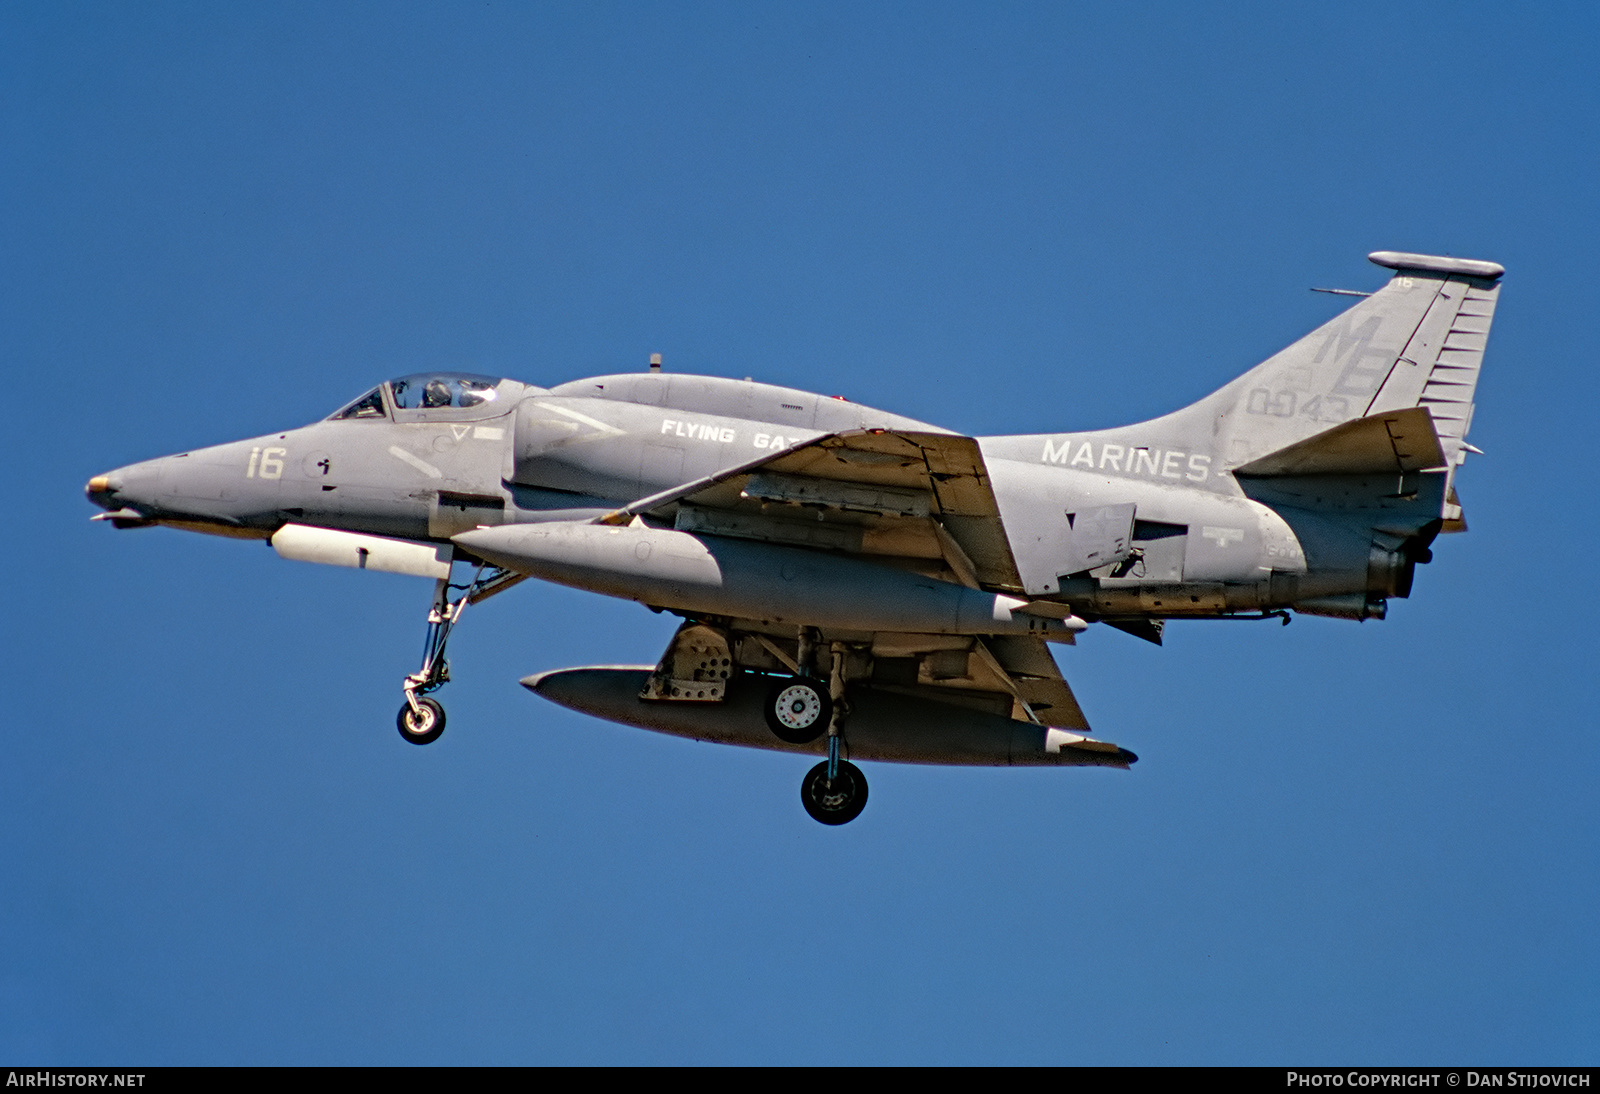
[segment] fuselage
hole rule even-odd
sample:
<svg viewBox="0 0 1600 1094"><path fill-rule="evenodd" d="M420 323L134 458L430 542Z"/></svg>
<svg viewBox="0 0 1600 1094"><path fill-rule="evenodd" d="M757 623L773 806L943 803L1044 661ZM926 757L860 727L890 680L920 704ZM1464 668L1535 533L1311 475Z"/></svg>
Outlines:
<svg viewBox="0 0 1600 1094"><path fill-rule="evenodd" d="M653 371L589 378L546 389L511 380L446 373L408 377L381 385L325 420L295 429L133 464L90 480L89 495L120 527L156 523L232 536L267 538L287 524L441 543L462 532L507 524L593 520L627 503L832 433L863 429L949 431L849 401L761 383ZM1254 498L1229 470L1224 454L1175 448L1133 427L1096 433L979 438L983 458L1025 587L1000 591L1028 599L1059 600L1087 618L1206 616L1288 607L1364 618L1374 602L1408 592L1418 530L1439 508L1442 479L1390 490L1396 543L1383 559L1370 530L1370 499L1352 520L1326 499ZM1073 571L1069 561L1070 513L1136 505L1135 552L1115 566Z"/></svg>

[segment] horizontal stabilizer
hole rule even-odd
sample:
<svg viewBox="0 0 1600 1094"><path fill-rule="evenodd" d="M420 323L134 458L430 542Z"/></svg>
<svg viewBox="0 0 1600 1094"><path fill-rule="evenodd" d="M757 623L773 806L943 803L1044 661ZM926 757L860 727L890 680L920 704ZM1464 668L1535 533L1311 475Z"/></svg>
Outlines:
<svg viewBox="0 0 1600 1094"><path fill-rule="evenodd" d="M1353 420L1273 452L1234 469L1237 476L1350 475L1399 473L1443 468L1448 463L1428 408L1412 407Z"/></svg>

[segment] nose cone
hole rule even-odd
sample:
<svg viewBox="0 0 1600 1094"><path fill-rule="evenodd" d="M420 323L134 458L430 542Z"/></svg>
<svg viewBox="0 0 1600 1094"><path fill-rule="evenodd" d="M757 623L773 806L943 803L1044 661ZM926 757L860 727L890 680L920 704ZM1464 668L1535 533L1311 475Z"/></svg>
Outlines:
<svg viewBox="0 0 1600 1094"><path fill-rule="evenodd" d="M94 504L108 510L116 507L118 503L116 497L122 480L117 472L93 476L85 486L86 497Z"/></svg>
<svg viewBox="0 0 1600 1094"><path fill-rule="evenodd" d="M109 512L112 516L100 515L94 519L110 519L120 527L124 526L119 518L130 520L141 518L160 507L159 493L164 473L163 460L152 460L126 466L92 477L85 486L85 493L90 502Z"/></svg>
<svg viewBox="0 0 1600 1094"><path fill-rule="evenodd" d="M287 456L287 447L269 447L245 441L194 450L130 464L90 478L85 488L88 499L105 511L91 518L109 522L116 528L146 527L157 523L215 534L256 538L284 523L279 511L283 462L277 458L269 465L266 455Z"/></svg>

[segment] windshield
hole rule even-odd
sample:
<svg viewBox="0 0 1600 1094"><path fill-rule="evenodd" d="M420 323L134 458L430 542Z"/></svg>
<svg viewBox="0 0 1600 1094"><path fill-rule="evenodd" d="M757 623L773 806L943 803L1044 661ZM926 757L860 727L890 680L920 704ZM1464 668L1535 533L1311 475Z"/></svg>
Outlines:
<svg viewBox="0 0 1600 1094"><path fill-rule="evenodd" d="M381 388L375 388L332 416L334 420L369 418L382 418L386 417Z"/></svg>
<svg viewBox="0 0 1600 1094"><path fill-rule="evenodd" d="M491 377L460 373L415 374L391 381L389 386L396 407L401 409L472 408L491 402L498 397L497 385L500 381Z"/></svg>

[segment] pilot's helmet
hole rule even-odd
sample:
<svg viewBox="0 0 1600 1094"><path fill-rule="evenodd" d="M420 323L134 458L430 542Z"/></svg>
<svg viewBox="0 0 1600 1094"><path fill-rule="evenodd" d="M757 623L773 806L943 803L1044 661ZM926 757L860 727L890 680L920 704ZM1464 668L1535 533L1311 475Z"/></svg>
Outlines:
<svg viewBox="0 0 1600 1094"><path fill-rule="evenodd" d="M433 378L426 383L422 401L422 407L426 408L447 407L451 405L452 395L450 389L443 379Z"/></svg>

